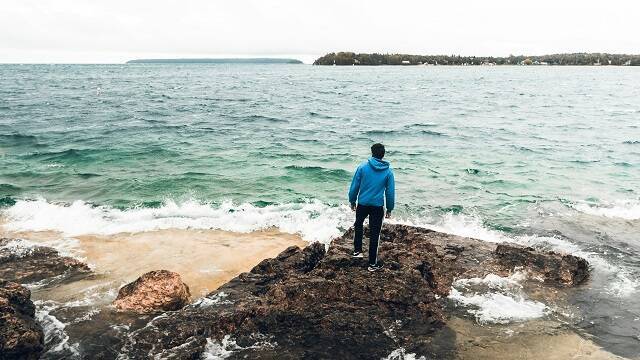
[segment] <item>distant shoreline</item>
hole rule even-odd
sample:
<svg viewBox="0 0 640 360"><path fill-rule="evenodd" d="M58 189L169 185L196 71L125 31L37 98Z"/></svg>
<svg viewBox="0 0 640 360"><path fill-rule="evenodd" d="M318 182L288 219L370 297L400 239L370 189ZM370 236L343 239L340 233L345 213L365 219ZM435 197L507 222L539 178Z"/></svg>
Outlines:
<svg viewBox="0 0 640 360"><path fill-rule="evenodd" d="M178 58L174 59L136 59L127 61L126 64L187 64L197 63L216 64L303 64L301 60L286 58Z"/></svg>
<svg viewBox="0 0 640 360"><path fill-rule="evenodd" d="M420 55L398 54L359 53L349 52L328 53L315 60L313 65L364 66L378 66L382 65L401 66L421 65L426 66L444 65L471 66L519 65L582 66L640 66L640 55L596 53L583 53L557 54L536 56L514 55L507 57L498 57L486 56L482 57L453 55Z"/></svg>

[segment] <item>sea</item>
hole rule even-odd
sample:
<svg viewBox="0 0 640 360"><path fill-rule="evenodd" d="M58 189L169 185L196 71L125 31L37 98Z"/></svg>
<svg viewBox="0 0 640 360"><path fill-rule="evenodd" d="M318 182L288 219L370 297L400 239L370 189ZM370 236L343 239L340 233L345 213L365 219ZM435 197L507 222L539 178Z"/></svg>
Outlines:
<svg viewBox="0 0 640 360"><path fill-rule="evenodd" d="M354 217L348 206L347 191L354 169L370 155L370 145L383 142L396 179L396 205L391 222L411 224L495 243L509 242L586 257L593 269L589 283L573 291L570 299L576 311L570 324L612 353L632 357L640 355L640 69L631 67L537 67L533 66L457 67L422 66L390 67L330 67L303 65L199 64L118 64L114 65L0 65L0 224L6 231L55 232L62 238L167 230L222 230L240 233L272 229L328 244L350 226ZM488 307L500 321L550 315L554 307L514 302L506 315L489 298L475 307Z"/></svg>

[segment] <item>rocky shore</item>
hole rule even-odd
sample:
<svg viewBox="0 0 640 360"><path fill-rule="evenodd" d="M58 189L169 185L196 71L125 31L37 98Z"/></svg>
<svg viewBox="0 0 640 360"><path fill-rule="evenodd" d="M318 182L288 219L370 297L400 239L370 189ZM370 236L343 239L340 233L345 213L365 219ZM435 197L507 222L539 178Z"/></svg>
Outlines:
<svg viewBox="0 0 640 360"><path fill-rule="evenodd" d="M525 274L518 285L538 300L557 299L564 290L584 283L589 278L589 264L581 258L512 245L494 244L403 225L385 225L380 252L385 268L372 274L366 270L366 260L350 258L352 232L334 240L327 250L321 243L313 243L304 248L290 247L274 258L264 260L251 270L238 276L211 293L180 309L189 297L189 291L171 272L158 272L123 288L123 298L133 295L132 304L143 302L140 297L153 296L154 281L170 280L164 288L176 295L175 300L160 302L170 304L162 314L145 315L116 306L105 308L87 321L74 320L77 312L60 310L57 316L68 321L67 334L78 346L64 357L123 358L139 359L152 358L196 359L200 358L311 359L400 359L409 353L418 358L458 358L461 354L455 326L449 325L454 316L467 316L469 321L477 320L464 312L458 313L451 297L454 286L462 279L483 279L489 276L509 278L515 274ZM11 279L14 263L0 261L0 272L8 280L23 282L27 273L21 271L19 279ZM74 274L86 274L87 268L67 262L66 279L73 279ZM4 320L11 312L2 306L0 316ZM2 281L3 290L14 286ZM48 276L60 276L60 271L52 271ZM33 319L33 313L26 311L26 318ZM26 277L32 281L39 281L37 277ZM46 274L47 266L39 270Z"/></svg>

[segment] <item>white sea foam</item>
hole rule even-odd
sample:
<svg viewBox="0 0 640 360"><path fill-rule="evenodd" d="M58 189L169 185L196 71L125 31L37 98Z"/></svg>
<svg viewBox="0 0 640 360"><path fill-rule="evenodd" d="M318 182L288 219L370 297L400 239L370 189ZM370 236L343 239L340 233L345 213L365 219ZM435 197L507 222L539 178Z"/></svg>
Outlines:
<svg viewBox="0 0 640 360"><path fill-rule="evenodd" d="M477 307L473 309L466 310L476 316L478 323L508 323L514 321L523 321L543 317L547 308L545 304L535 301L528 300L523 297L517 296L511 296L498 293L478 294L467 295L460 292L454 288L448 297L463 305Z"/></svg>
<svg viewBox="0 0 640 360"><path fill-rule="evenodd" d="M348 207L343 205L337 207L329 206L317 201L295 204L272 205L264 207L257 207L250 204L236 205L229 201L216 206L191 200L180 203L168 200L161 208L138 208L122 210L104 206L94 206L82 201L76 201L68 205L51 203L43 199L36 200L21 200L3 212L7 220L5 228L10 231L57 231L68 237L89 234L106 235L168 229L216 229L245 233L274 227L286 233L299 234L305 240L327 242L332 238L338 236L350 224Z"/></svg>
<svg viewBox="0 0 640 360"><path fill-rule="evenodd" d="M425 360L427 359L423 356L417 357L418 356L414 353L407 353L407 351L403 348L398 348L390 353L387 357L382 360Z"/></svg>
<svg viewBox="0 0 640 360"><path fill-rule="evenodd" d="M160 208L136 208L121 210L106 206L94 206L82 201L76 201L71 204L58 204L39 199L35 200L19 200L16 204L2 212L6 222L4 226L9 231L57 231L68 237L90 234L109 235L118 233L139 232L166 229L217 229L244 233L271 228L275 228L287 233L298 234L307 241L318 241L328 244L332 238L339 236L352 224L353 215L347 206L330 206L315 200L304 203L273 205L259 207L249 204L235 204L229 201L216 205L189 200L181 203L169 200ZM553 236L521 235L514 236L486 227L478 216L448 213L438 218L395 219L388 222L419 226L446 233L497 243L512 243L571 254L585 258L594 268L614 278L606 290L614 296L628 296L636 292L640 283L623 268L611 264L596 254L585 251L570 242ZM58 244L50 244L58 249L72 253L71 240L66 239Z"/></svg>
<svg viewBox="0 0 640 360"><path fill-rule="evenodd" d="M527 235L509 235L503 232L491 229L485 226L480 218L472 215L448 213L438 219L413 219L399 222L405 224L423 227L437 231L460 236L473 238L494 243L511 243L570 254L586 259L595 270L607 275L613 279L604 290L609 294L620 297L626 297L636 292L640 286L640 281L627 270L619 266L611 264L597 254L583 250L577 245L563 239L551 236Z"/></svg>
<svg viewBox="0 0 640 360"><path fill-rule="evenodd" d="M20 239L13 239L3 244L0 248L1 249L8 252L13 255L20 258L30 255L34 250L34 248L38 245L28 240Z"/></svg>
<svg viewBox="0 0 640 360"><path fill-rule="evenodd" d="M503 324L515 321L523 321L543 317L547 310L547 306L543 303L527 299L522 290L521 282L526 278L526 273L517 272L508 277L502 277L491 273L483 278L458 279L453 283L449 298L461 305L467 307L467 311L475 316L477 321L482 324L487 323L499 323Z"/></svg>
<svg viewBox="0 0 640 360"><path fill-rule="evenodd" d="M229 358L234 352L247 349L258 349L263 348L270 349L274 348L277 344L269 342L265 335L259 334L253 334L252 338L256 339L255 343L247 347L239 346L234 339L227 335L220 341L216 341L211 339L207 339L207 344L201 358L204 360L221 360Z"/></svg>
<svg viewBox="0 0 640 360"><path fill-rule="evenodd" d="M193 306L200 307L208 307L216 305L225 304L229 304L233 303L229 300L225 300L225 298L229 295L223 292L220 292L216 294L211 298L210 298L206 296L199 299L195 302L194 301Z"/></svg>
<svg viewBox="0 0 640 360"><path fill-rule="evenodd" d="M72 344L69 343L69 336L65 331L66 325L59 320L49 312L58 307L51 302L35 301L36 308L36 312L35 316L38 323L42 326L45 337L44 341L48 349L47 353L51 354L52 353L69 352L79 357L79 344L76 343Z"/></svg>
<svg viewBox="0 0 640 360"><path fill-rule="evenodd" d="M584 203L578 203L573 205L574 208L579 211L586 214L610 218L615 218L627 220L640 220L640 200L636 199L634 200L618 200L611 203L607 203L599 205Z"/></svg>

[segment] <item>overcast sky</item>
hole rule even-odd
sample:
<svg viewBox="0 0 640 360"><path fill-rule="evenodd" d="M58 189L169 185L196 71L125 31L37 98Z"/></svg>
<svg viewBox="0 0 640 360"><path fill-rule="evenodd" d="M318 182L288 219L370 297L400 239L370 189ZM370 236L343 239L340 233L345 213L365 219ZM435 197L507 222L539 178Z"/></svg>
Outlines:
<svg viewBox="0 0 640 360"><path fill-rule="evenodd" d="M285 56L293 56L308 62L327 52L346 50L361 52L395 52L419 54L505 55L514 54L537 55L562 52L581 52L640 53L640 0L634 0L443 0L433 1L259 0L179 0L1 0L0 5L0 62L50 62L97 63L122 62L134 58L163 57Z"/></svg>

